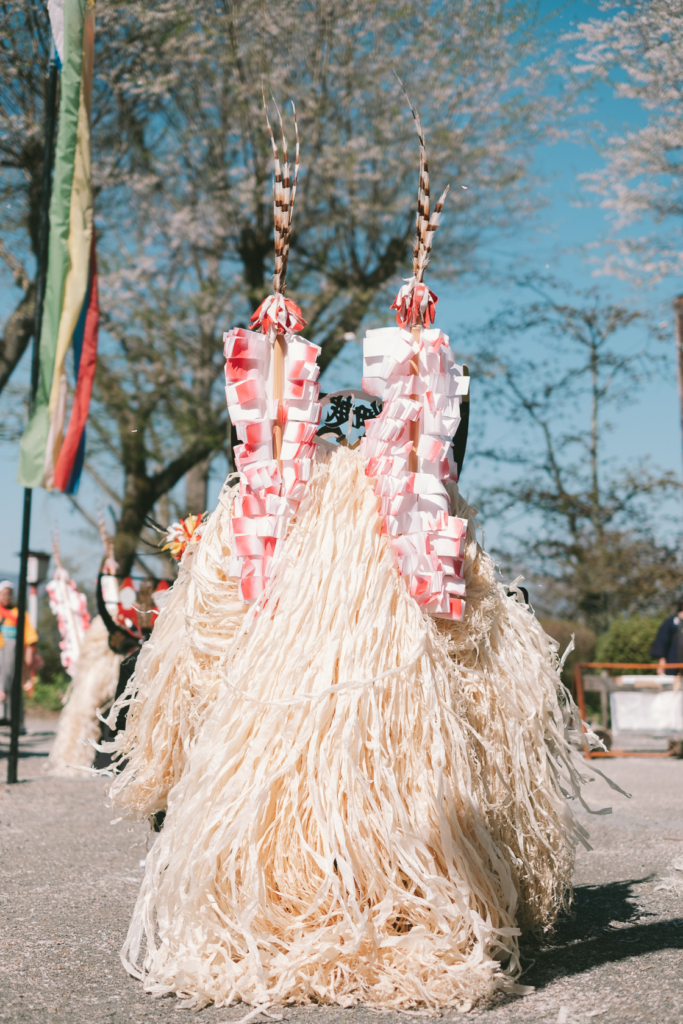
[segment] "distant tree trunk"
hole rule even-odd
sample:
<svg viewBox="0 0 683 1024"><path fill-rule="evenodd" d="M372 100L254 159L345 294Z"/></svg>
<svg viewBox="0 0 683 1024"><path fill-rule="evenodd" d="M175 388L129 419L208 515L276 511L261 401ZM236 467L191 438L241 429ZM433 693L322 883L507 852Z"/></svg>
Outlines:
<svg viewBox="0 0 683 1024"><path fill-rule="evenodd" d="M25 294L7 321L2 338L0 338L0 392L3 390L15 368L25 352L33 333L34 321L34 282L30 281Z"/></svg>
<svg viewBox="0 0 683 1024"><path fill-rule="evenodd" d="M126 575L131 571L139 543L140 535L145 527L145 520L153 511L156 503L198 464L206 466L205 474L207 474L212 451L210 442L202 440L181 452L174 460L151 475L147 473L146 464L145 435L142 420L138 420L140 428L126 433L123 448L124 476L124 495L116 528L114 543L115 556L122 574Z"/></svg>
<svg viewBox="0 0 683 1024"><path fill-rule="evenodd" d="M204 513L207 509L208 480L211 458L202 461L191 468L185 477L185 491L186 495L185 510L188 514Z"/></svg>
<svg viewBox="0 0 683 1024"><path fill-rule="evenodd" d="M114 553L122 574L126 575L131 572L139 542L140 535L145 525L145 518L152 513L155 503L159 496L155 491L152 481L147 474L144 457L144 443L141 435L139 444L131 444L127 446L127 454L130 460L125 469L124 495L114 537Z"/></svg>

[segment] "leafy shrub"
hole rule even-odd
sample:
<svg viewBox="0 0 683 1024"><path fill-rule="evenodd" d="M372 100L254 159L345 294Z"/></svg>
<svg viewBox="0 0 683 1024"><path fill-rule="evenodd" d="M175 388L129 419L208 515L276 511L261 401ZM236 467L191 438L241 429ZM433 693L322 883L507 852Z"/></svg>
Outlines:
<svg viewBox="0 0 683 1024"><path fill-rule="evenodd" d="M53 676L49 682L43 682L40 676L35 680L33 696L29 697L25 692L24 699L26 710L37 709L59 712L63 709L62 698L69 685L70 680L66 673L62 672Z"/></svg>
<svg viewBox="0 0 683 1024"><path fill-rule="evenodd" d="M596 660L606 662L647 663L653 661L650 651L659 627L663 618L643 617L635 615L629 618L613 620L608 630L598 638L596 649Z"/></svg>

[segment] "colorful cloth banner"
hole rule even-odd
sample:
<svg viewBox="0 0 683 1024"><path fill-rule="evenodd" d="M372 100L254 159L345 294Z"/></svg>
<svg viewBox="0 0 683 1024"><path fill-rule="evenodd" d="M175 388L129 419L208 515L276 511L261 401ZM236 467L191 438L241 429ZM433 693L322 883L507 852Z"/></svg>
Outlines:
<svg viewBox="0 0 683 1024"><path fill-rule="evenodd" d="M39 349L40 363L39 385L32 415L21 442L18 481L26 487L56 488L73 493L77 488L84 451L84 431L89 405L95 366L99 315L94 244L91 175L90 132L94 39L94 0L50 0L49 13L61 66L59 120L50 211L50 227L45 300ZM76 386L67 437L63 445L67 406L66 355L73 343L75 356Z"/></svg>

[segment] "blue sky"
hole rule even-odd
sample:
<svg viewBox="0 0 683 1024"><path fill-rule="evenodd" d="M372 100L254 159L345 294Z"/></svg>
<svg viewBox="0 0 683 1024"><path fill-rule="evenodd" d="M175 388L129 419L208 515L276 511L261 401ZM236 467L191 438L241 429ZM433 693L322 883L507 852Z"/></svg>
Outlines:
<svg viewBox="0 0 683 1024"><path fill-rule="evenodd" d="M545 188L548 204L530 221L520 226L513 236L490 247L484 254L500 267L514 264L518 270L550 273L578 290L598 284L605 298L624 302L648 311L656 322L669 322L671 343L666 348L668 358L665 371L649 380L611 418L615 427L610 440L610 455L619 460L646 458L680 477L682 464L680 421L675 371L672 299L683 287L679 280L668 280L651 289L640 289L611 278L595 277L584 248L606 234L609 226L595 198L582 191L577 176L601 165L599 154L589 145L566 142L538 147L535 170L547 181ZM87 582L94 577L102 551L98 537L63 496L35 491L31 541L32 547L51 551L51 536L58 527L62 550L77 577ZM500 285L463 283L439 288L437 281L431 282L440 297L437 322L449 335L457 353L463 328L483 322L505 303L525 299L513 285L503 290ZM4 497L4 528L0 537L0 572L17 572L23 490L15 483L17 454L15 446L0 446L0 484ZM615 100L604 90L598 97L593 115L614 131L642 123L642 114L632 102ZM325 375L325 390L359 385L362 361L361 347L352 341ZM596 15L596 5L584 3L559 4L551 1L541 4L541 13L554 16L549 28L558 36L575 22ZM463 474L463 489L474 499L479 488L491 482L492 469L471 461ZM510 426L491 409L487 409L487 442L494 445L506 437ZM212 470L208 507L213 506L226 469L223 460L216 460ZM97 493L85 475L79 499L91 512L97 510ZM487 540L498 540L501 523L485 523ZM0 293L0 312L5 313L14 296ZM625 338L625 344L640 345L640 327ZM27 380L27 359L17 372L16 381ZM477 416L476 402L471 415Z"/></svg>

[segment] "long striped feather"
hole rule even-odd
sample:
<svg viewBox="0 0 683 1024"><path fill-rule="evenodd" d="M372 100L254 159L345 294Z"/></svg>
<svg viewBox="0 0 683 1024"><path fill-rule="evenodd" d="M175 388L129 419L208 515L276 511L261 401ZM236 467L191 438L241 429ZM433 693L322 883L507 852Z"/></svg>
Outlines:
<svg viewBox="0 0 683 1024"><path fill-rule="evenodd" d="M440 217L450 186L445 188L430 217L430 194L429 173L426 143L419 115L413 106L404 84L397 75L398 80L404 93L413 116L420 145L420 167L416 223L416 235L413 253L413 273L417 282L421 282L431 249L434 235L440 221Z"/></svg>
<svg viewBox="0 0 683 1024"><path fill-rule="evenodd" d="M295 105L292 100L292 106L295 135L295 149L294 172L290 189L289 178L289 169L285 149L285 160L287 168L287 183L288 216L286 225L285 242L283 254L283 263L281 275L281 290L284 295L286 273L289 253L292 219L298 179L299 167L299 143L298 124ZM282 133L285 146L286 142L283 128Z"/></svg>
<svg viewBox="0 0 683 1024"><path fill-rule="evenodd" d="M440 218L450 186L448 185L439 199L429 220L427 230L425 234L424 243L418 259L418 272L415 276L421 281L428 261L428 257L432 247L433 237L436 230L440 222Z"/></svg>
<svg viewBox="0 0 683 1024"><path fill-rule="evenodd" d="M298 125L294 103L292 104L295 132L295 147L294 176L290 179L289 156L288 145L281 114L275 103L282 139L282 161L268 115L266 99L264 94L264 109L273 152L274 172L273 190L274 200L274 234L275 264L273 280L274 291L284 295L294 204L298 179L299 165L299 142Z"/></svg>

